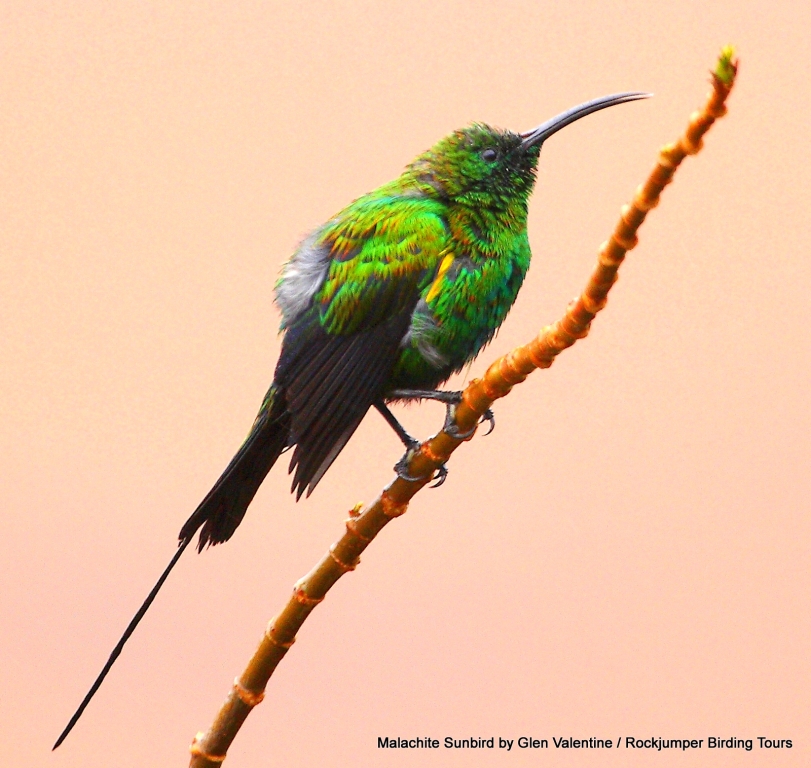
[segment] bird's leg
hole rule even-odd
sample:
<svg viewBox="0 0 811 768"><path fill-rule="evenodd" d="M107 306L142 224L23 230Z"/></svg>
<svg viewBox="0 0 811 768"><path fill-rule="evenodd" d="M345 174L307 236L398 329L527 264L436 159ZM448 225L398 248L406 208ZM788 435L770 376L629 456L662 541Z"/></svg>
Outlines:
<svg viewBox="0 0 811 768"><path fill-rule="evenodd" d="M432 399L444 403L447 409L444 430L447 434L457 439L463 440L467 439L473 435L475 428L465 433L460 433L453 419L455 407L461 401L462 391L396 389L387 394L388 399L398 399L411 400ZM489 435L495 427L495 418L491 409L487 409L479 422L488 421L489 428L485 435Z"/></svg>
<svg viewBox="0 0 811 768"><path fill-rule="evenodd" d="M382 400L374 403L375 407L395 432L406 447L406 452L397 463L394 468L399 477L410 482L415 482L423 478L410 476L407 470L409 460L420 446L420 441L409 434ZM447 477L448 471L444 464L437 468L437 482L431 487L437 487L443 483Z"/></svg>
<svg viewBox="0 0 811 768"><path fill-rule="evenodd" d="M396 418L382 400L374 403L375 407L380 413L389 425L395 432L399 438L409 450L415 449L420 445L420 441L409 434Z"/></svg>

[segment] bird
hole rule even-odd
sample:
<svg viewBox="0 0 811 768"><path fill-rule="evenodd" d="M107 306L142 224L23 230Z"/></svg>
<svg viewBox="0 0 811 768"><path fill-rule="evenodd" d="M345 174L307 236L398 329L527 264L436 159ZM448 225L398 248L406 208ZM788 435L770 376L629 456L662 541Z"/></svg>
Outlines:
<svg viewBox="0 0 811 768"><path fill-rule="evenodd" d="M598 110L651 96L643 92L622 92L584 102L523 133L475 123L449 134L409 164L398 178L357 199L304 238L282 270L275 287L275 300L281 314L282 347L273 379L249 433L226 469L180 530L178 550L123 635L94 684L53 748L57 748L74 726L183 551L197 534L197 550L226 542L233 536L266 475L284 452L293 450L289 466L296 500L314 490L371 408L377 409L407 448L395 470L408 480L408 457L419 443L399 424L387 405L393 402L432 399L444 402L451 413L461 394L437 389L472 360L494 336L516 300L532 256L527 232L528 202L534 188L542 144L557 131ZM436 482L443 483L448 470L440 466Z"/></svg>

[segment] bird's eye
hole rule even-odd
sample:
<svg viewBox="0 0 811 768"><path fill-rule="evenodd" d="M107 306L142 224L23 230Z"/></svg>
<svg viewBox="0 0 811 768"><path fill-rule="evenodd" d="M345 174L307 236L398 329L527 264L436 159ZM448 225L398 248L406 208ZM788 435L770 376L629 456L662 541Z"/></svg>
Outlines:
<svg viewBox="0 0 811 768"><path fill-rule="evenodd" d="M488 148L483 150L481 154L482 159L487 162L491 162L495 161L498 155L497 151L492 148Z"/></svg>

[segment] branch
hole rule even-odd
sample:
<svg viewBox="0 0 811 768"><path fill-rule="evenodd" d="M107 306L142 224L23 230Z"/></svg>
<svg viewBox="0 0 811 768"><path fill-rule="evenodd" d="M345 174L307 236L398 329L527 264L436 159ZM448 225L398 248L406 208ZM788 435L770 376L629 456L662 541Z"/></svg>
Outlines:
<svg viewBox="0 0 811 768"><path fill-rule="evenodd" d="M702 148L702 137L716 120L726 114L725 102L733 86L738 66L733 47L724 47L711 81L712 89L703 108L691 116L687 130L678 141L661 148L657 164L644 184L638 188L631 203L622 207L621 216L610 238L599 248L597 264L583 293L570 304L561 320L542 329L535 339L493 362L482 378L473 380L462 393L462 400L453 412L453 424L423 443L408 463L408 474L419 479L411 482L398 477L365 509L361 503L350 512L345 532L311 572L298 581L286 606L269 624L259 646L242 675L237 680L209 730L196 736L191 746L191 768L214 768L224 761L227 750L252 708L262 701L268 680L293 643L300 626L341 576L357 567L361 553L391 520L405 513L412 497L431 480L435 472L465 440L470 438L488 408L536 369L550 367L559 353L587 335L592 320L606 304L608 295L627 252L637 245L637 231L649 212L658 204L660 195L686 156L695 154ZM470 433L466 439L453 436Z"/></svg>

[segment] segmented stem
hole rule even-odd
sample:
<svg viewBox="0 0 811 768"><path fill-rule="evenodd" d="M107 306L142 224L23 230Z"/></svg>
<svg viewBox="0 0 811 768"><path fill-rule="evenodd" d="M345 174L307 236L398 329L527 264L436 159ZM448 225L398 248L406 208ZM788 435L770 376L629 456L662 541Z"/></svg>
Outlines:
<svg viewBox="0 0 811 768"><path fill-rule="evenodd" d="M551 326L544 327L535 339L493 362L481 379L475 379L467 386L453 415L457 434L470 433L469 439L486 410L536 369L550 367L559 353L587 335L592 319L605 307L608 295L627 252L637 245L637 232L648 212L658 204L660 195L685 157L696 153L702 148L702 137L716 120L726 114L725 102L733 86L737 67L733 49L727 46L721 53L706 105L691 116L686 132L677 142L662 147L657 164L644 184L639 186L630 204L624 206L612 236L599 248L597 263L583 293L570 303L563 317ZM312 570L295 584L291 600L268 626L257 649L242 675L237 679L210 729L197 734L191 746L191 768L214 768L223 762L228 748L253 707L262 701L268 680L293 643L300 626L341 576L357 567L362 552L391 520L405 513L410 499L430 481L435 471L463 441L444 430L423 443L408 463L407 474L421 479L412 482L397 477L370 506L356 505L346 522L346 531Z"/></svg>

